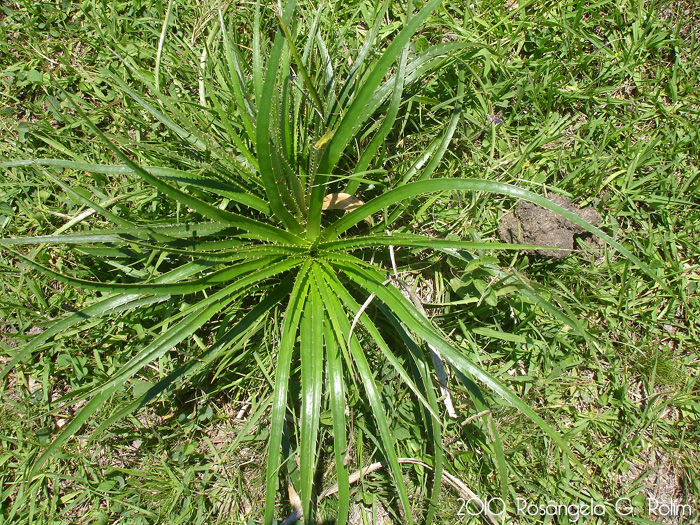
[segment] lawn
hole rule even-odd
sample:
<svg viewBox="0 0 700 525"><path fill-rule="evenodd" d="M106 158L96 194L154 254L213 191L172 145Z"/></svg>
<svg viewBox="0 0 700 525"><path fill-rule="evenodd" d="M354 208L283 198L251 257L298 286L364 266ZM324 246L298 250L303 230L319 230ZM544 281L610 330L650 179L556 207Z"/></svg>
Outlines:
<svg viewBox="0 0 700 525"><path fill-rule="evenodd" d="M280 522L359 523L700 523L700 387L700 135L700 10L691 0L407 2L275 3L0 1L0 523L254 524Z"/></svg>

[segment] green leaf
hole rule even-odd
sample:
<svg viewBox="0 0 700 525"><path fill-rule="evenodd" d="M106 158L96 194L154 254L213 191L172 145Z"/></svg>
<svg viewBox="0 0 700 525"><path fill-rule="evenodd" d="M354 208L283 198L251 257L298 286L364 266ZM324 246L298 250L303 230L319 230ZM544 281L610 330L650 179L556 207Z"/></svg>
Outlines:
<svg viewBox="0 0 700 525"><path fill-rule="evenodd" d="M334 310L335 305L324 301L324 304L328 318L324 324L324 337L326 344L326 366L328 378L327 390L330 394L330 403L332 418L335 463L338 486L338 525L344 525L347 521L350 501L349 478L346 462L347 444L345 410L346 406L344 373L342 355L347 352L346 343L343 334L336 333L330 319L344 315L343 311ZM313 270L314 279L322 299L330 295L334 292L327 286L325 277L318 265L314 265Z"/></svg>
<svg viewBox="0 0 700 525"><path fill-rule="evenodd" d="M88 119L86 114L73 99L71 95L67 95L73 102L77 112L82 116L90 129L103 140L107 147L115 153L122 161L147 182L166 195L183 204L212 220L225 222L251 233L260 239L275 240L292 244L302 244L304 240L286 231L258 221L217 208L162 181L149 173L134 162L122 152Z"/></svg>
<svg viewBox="0 0 700 525"><path fill-rule="evenodd" d="M139 283L131 284L109 283L102 283L66 276L36 262L13 250L4 248L16 257L44 274L64 283L74 285L82 288L108 292L114 292L118 291L134 293L145 293L157 295L175 295L195 293L220 283L230 281L254 270L261 266L261 262L256 260L240 264L230 268L226 268L215 271L201 278L186 282L164 284L158 283ZM292 258L287 260L282 264L293 266L298 263ZM270 259L270 264L274 267L279 260Z"/></svg>
<svg viewBox="0 0 700 525"><path fill-rule="evenodd" d="M300 328L301 394L301 414L300 423L301 429L300 458L301 494L303 509L303 515L308 522L312 520L311 506L313 481L316 474L317 454L317 443L321 403L322 386L324 363L324 342L323 337L325 318L325 313L322 300L314 276L313 271L315 264L312 264L308 296L302 316Z"/></svg>
<svg viewBox="0 0 700 525"><path fill-rule="evenodd" d="M155 86L158 91L161 87L160 78L160 70L162 58L163 47L168 26L171 22L171 17L173 2L173 0L168 0L166 12L164 17L157 48L155 69L154 73L155 79Z"/></svg>
<svg viewBox="0 0 700 525"><path fill-rule="evenodd" d="M365 236L351 237L319 243L318 249L341 253L358 249L394 246L397 247L401 246L419 248L427 248L444 251L455 250L484 250L489 249L512 250L525 250L542 248L534 245L513 244L498 242L470 241L460 241L446 240L419 235L398 233L390 235L376 234Z"/></svg>
<svg viewBox="0 0 700 525"><path fill-rule="evenodd" d="M280 192L280 186L284 178L281 173L276 173L273 167L270 128L272 105L277 90L276 81L281 62L282 49L284 42L284 36L280 29L276 34L267 65L267 69L258 108L256 127L256 154L258 159L260 172L270 206L275 216L293 233L298 234L302 232L302 228L299 223L285 207ZM285 23L289 24L297 2L293 0L287 3L281 18Z"/></svg>
<svg viewBox="0 0 700 525"><path fill-rule="evenodd" d="M356 265L338 262L337 265L341 267L346 275L366 290L370 290L412 331L436 348L439 353L455 368L464 374L470 375L482 382L495 393L530 419L553 439L571 459L573 463L583 468L579 460L569 448L565 440L525 403L506 386L486 371L474 363L460 352L451 346L420 312L394 287L376 287L375 282L382 277L378 272L366 269Z"/></svg>
<svg viewBox="0 0 700 525"><path fill-rule="evenodd" d="M413 523L411 508L406 487L395 450L395 440L389 427L388 420L382 402L381 395L364 352L356 338L351 338L349 344L349 350L361 380L381 437L381 448L388 461L405 515L410 523ZM344 338L348 336L350 331L350 324L344 315L331 315L330 319L337 337L342 333ZM328 308L338 313L343 311L335 295L330 294L323 298ZM330 283L327 277L326 283Z"/></svg>
<svg viewBox="0 0 700 525"><path fill-rule="evenodd" d="M406 67L409 49L408 46L404 46L401 53L398 69L393 82L393 87L387 113L383 120L380 128L369 143L365 148L357 164L354 169L354 173L360 173L366 171L370 163L377 153L386 138L393 128L398 114L404 87ZM359 180L355 179L351 179L346 187L345 192L349 194L355 194L359 186Z"/></svg>
<svg viewBox="0 0 700 525"><path fill-rule="evenodd" d="M250 98L244 80L244 74L241 65L241 61L238 52L229 39L221 8L218 12L222 32L224 49L229 71L229 80L233 90L238 112L242 119L244 127L251 142L255 141L255 132L252 121L254 115L250 107Z"/></svg>
<svg viewBox="0 0 700 525"><path fill-rule="evenodd" d="M114 82L124 91L130 96L144 109L184 141L200 151L205 151L209 149L207 144L199 134L189 130L185 129L176 123L170 118L150 104L142 97L127 85L115 74L108 74L109 79ZM88 121L90 128L94 126L91 121ZM160 90L154 88L155 93ZM160 101L165 101L162 97Z"/></svg>
<svg viewBox="0 0 700 525"><path fill-rule="evenodd" d="M229 285L197 303L183 321L173 324L169 330L163 333L145 347L108 380L97 388L94 397L76 413L75 417L65 426L61 433L51 444L33 466L33 474L37 473L44 461L59 449L63 443L83 426L111 395L123 387L124 383L141 369L193 334L216 314L223 309L248 287L273 275L289 270L299 263L284 261L260 270Z"/></svg>
<svg viewBox="0 0 700 525"><path fill-rule="evenodd" d="M287 411L287 397L289 385L291 363L301 318L305 306L310 284L309 279L311 263L307 260L300 269L285 312L275 374L272 412L270 424L270 435L268 443L268 455L266 479L266 490L264 523L268 525L272 524L274 517L275 503L281 466L281 446L284 422Z"/></svg>
<svg viewBox="0 0 700 525"><path fill-rule="evenodd" d="M313 241L319 236L322 201L326 191L325 186L328 180L328 176L334 168L347 145L359 128L372 115L366 109L367 104L389 69L417 29L435 8L440 4L441 0L430 0L423 7L406 25L386 49L382 55L372 67L368 75L364 78L356 96L346 111L333 137L328 144L319 163L318 174L314 177L309 212L307 219L307 237Z"/></svg>
<svg viewBox="0 0 700 525"><path fill-rule="evenodd" d="M55 336L66 332L75 325L94 319L98 319L110 315L161 302L168 299L169 295L153 296L145 296L141 294L119 294L102 299L56 322L21 348L4 368L0 374L0 379L4 378L17 364ZM167 273L154 280L155 283L164 283L175 282L180 279L185 278L202 270L205 267L197 263L189 263L177 269Z"/></svg>
<svg viewBox="0 0 700 525"><path fill-rule="evenodd" d="M43 74L39 71L33 69L27 72L26 73L26 78L30 83L39 84L43 83Z"/></svg>
<svg viewBox="0 0 700 525"><path fill-rule="evenodd" d="M434 419L439 423L440 419L437 413L430 404L423 393L418 387L392 351L376 326L367 314L363 312L359 319L360 325L364 327L370 335L371 339L377 346L386 360L391 364L405 383L414 393L419 400ZM343 302L353 316L356 316L360 309L360 305L353 299L352 295L333 274L330 266L325 265L326 277L325 277L327 285L338 298ZM346 338L351 337L349 331L338 335ZM383 286L383 282L374 282L375 286ZM353 337L357 339L357 332L353 332ZM339 312L334 312L334 315L339 315ZM340 312L345 316L344 310Z"/></svg>
<svg viewBox="0 0 700 525"><path fill-rule="evenodd" d="M191 335L215 314L227 304L226 302L217 302L191 314L185 321L176 325L169 333L163 334L137 354L121 371L110 380L101 386L89 402L78 411L74 417L35 462L32 468L32 475L37 474L45 461L51 456L92 417L113 394L123 387L123 382L143 367Z"/></svg>
<svg viewBox="0 0 700 525"><path fill-rule="evenodd" d="M341 234L373 214L386 207L418 195L441 191L476 191L501 194L530 201L565 218L606 241L663 287L666 291L670 292L666 284L644 263L611 237L599 229L565 208L545 198L527 190L507 184L493 181L474 179L433 179L424 181L413 182L386 192L349 213L345 215L327 228L321 236L321 241L328 241L336 238Z"/></svg>
<svg viewBox="0 0 700 525"><path fill-rule="evenodd" d="M183 378L189 377L201 369L209 365L232 345L241 346L247 342L247 338L258 328L261 322L269 311L287 298L292 289L292 276L290 276L281 283L266 297L244 316L229 330L217 339L215 343L199 355L191 359L154 385L146 392L126 407L101 423L99 427L95 429L93 435L98 436L105 430L121 419L142 407L172 386L177 381Z"/></svg>

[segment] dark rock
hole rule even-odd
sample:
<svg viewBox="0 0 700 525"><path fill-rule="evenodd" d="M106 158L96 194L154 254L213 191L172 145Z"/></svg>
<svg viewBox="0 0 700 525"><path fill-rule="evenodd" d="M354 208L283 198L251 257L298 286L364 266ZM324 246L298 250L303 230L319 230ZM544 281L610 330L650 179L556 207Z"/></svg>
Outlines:
<svg viewBox="0 0 700 525"><path fill-rule="evenodd" d="M503 242L515 244L526 244L562 248L562 250L531 250L527 253L555 259L562 259L570 255L574 248L575 236L592 246L599 246L595 237L586 230L553 212L527 201L520 201L514 211L503 216L499 228L499 236ZM595 226L600 223L601 217L595 209L588 207L582 209L572 204L571 200L564 196L552 195L549 200L563 207Z"/></svg>

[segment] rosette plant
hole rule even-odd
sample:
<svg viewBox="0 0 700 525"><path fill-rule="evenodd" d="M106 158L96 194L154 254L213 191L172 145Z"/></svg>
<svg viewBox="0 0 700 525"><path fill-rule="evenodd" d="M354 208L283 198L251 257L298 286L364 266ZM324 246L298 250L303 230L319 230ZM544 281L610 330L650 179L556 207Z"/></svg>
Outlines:
<svg viewBox="0 0 700 525"><path fill-rule="evenodd" d="M411 40L441 1L431 0L413 12L409 4L404 23L387 38L382 23L392 2L383 2L365 32L365 43L349 59L325 8L299 9L293 0L280 7L250 6L252 27L239 32L240 12L216 10L207 22L207 37L200 47L175 35L169 5L151 70L125 56L122 68L99 73L121 96L132 117L149 124L157 138L117 136L96 120L84 100L65 94L86 127L118 161L111 164L90 162L77 152L58 147L62 158L32 158L3 162L1 167L34 169L70 199L91 209L92 223L77 221L53 236L0 239L1 248L17 262L60 282L95 292L90 303L64 317L19 349L2 374L48 346L54 338L134 312L167 312L150 341L103 382L75 395L84 402L34 466L34 472L140 371L198 333L205 348L197 355L184 356L181 366L98 425L97 434L184 379L222 360L245 356L275 312L281 313L272 391L265 420L269 426L265 523L272 523L282 480L289 479L309 520L321 488L315 485L321 443L332 443L338 492L338 523L346 522L350 500L347 398L357 388L374 418L375 443L386 463L407 520L411 521L411 506L388 415L372 364L378 360L392 365L423 411L434 473L432 502L436 503L444 467L441 436L443 404L431 353L441 356L479 402L485 402L480 387L512 405L541 427L576 462L562 438L511 390L453 344L391 277L392 266L374 260L373 253L392 254L395 247L438 250L451 253L518 246L440 238L405 232L405 217L422 196L450 191L495 193L532 201L563 216L608 241L637 264L644 266L610 237L563 208L534 193L503 183L480 179L440 178L434 175L460 121L465 92L465 61L489 50L473 43L454 41L418 47ZM448 79L454 93L440 103L451 109L440 132L417 153L388 152L388 146L411 121L411 99L426 77L438 71ZM98 176L140 180L139 190L159 195L157 210L149 217L121 204L129 195L104 200L67 182L61 170L81 170ZM79 278L25 253L17 245L64 245L81 257L81 265L111 263L112 281ZM183 303L180 309L152 309L173 297ZM388 175L385 166L390 158L402 168ZM185 57L177 69L165 67L178 54ZM134 258L148 270L131 272ZM321 413L330 414L331 425L321 425ZM496 443L497 464L506 461ZM332 205L343 200L352 206Z"/></svg>

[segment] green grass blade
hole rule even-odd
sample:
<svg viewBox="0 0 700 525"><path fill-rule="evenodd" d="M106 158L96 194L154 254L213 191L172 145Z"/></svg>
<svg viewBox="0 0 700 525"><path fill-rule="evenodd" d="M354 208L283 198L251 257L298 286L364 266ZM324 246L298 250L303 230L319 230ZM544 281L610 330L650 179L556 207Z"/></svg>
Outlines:
<svg viewBox="0 0 700 525"><path fill-rule="evenodd" d="M386 138L395 124L401 102L405 79L406 66L408 58L408 46L405 46L402 50L396 75L393 83L393 87L389 104L386 115L379 129L370 142L365 148L353 172L357 174L366 171ZM354 195L358 188L360 183L357 179L351 179L348 183L344 191L349 194Z"/></svg>
<svg viewBox="0 0 700 525"><path fill-rule="evenodd" d="M455 100L455 106L453 109L451 118L443 136L441 137L439 145L431 156L429 161L421 173L418 179L423 180L430 178L442 159L451 141L455 131L462 117L462 102L464 95L465 88L464 77L464 73L462 68L457 69L458 74L457 93ZM404 183L409 182L405 178Z"/></svg>
<svg viewBox="0 0 700 525"><path fill-rule="evenodd" d="M188 239L192 238L197 240L210 235L231 236L235 233L228 224L209 222L184 222L172 224L164 223L147 226L137 226L130 228L122 228L89 230L82 233L59 234L29 237L7 238L0 238L0 246L46 244L106 243L130 242L134 239L159 239L165 236L178 240ZM243 241L236 240L237 245L244 245Z"/></svg>
<svg viewBox="0 0 700 525"><path fill-rule="evenodd" d="M252 67L252 74L255 99L258 107L262 99L263 85L263 73L264 69L263 65L262 56L263 52L261 44L261 36L263 32L261 28L261 7L260 0L256 0L253 26Z"/></svg>
<svg viewBox="0 0 700 525"><path fill-rule="evenodd" d="M225 130L227 137L248 162L256 174L259 170L259 164L248 144L239 134L239 130L235 128L233 123L236 115L232 115L228 107L224 107L218 97L214 96L210 100L219 120L212 122L212 126L221 127ZM248 182L258 184L262 186L257 176L253 177L244 170L247 173L242 177ZM252 138L249 137L249 142L254 144L254 128ZM209 89L212 93L217 91L217 87L210 87ZM240 168L242 163L231 164L234 166ZM222 84L227 83L225 79L219 79ZM253 114L250 118L254 118Z"/></svg>
<svg viewBox="0 0 700 525"><path fill-rule="evenodd" d="M136 174L133 169L125 165L102 164L53 158L32 158L34 159L19 160L0 162L0 168L6 168L38 165L73 169L92 173L115 174ZM199 184L208 189L217 190L226 190L232 192L242 192L248 189L245 185L236 180L222 181L182 170L167 167L155 166L140 166L152 175L168 180L193 184ZM256 188L261 185L258 181ZM253 180L248 182L257 182Z"/></svg>
<svg viewBox="0 0 700 525"><path fill-rule="evenodd" d="M246 276L201 300L190 308L190 312L186 319L194 319L193 326L198 323L200 316L205 323L212 315L222 309L234 299L238 293L271 277L291 270L301 263L297 261L286 260L279 263L264 267L253 273ZM126 364L120 372L110 380L110 384L124 380L143 366L150 362L162 352L161 343L156 342L163 337L173 337L188 324L186 320L171 326L170 330L146 347Z"/></svg>
<svg viewBox="0 0 700 525"><path fill-rule="evenodd" d="M0 373L0 380L6 376L16 364L20 362L45 343L57 335L65 333L74 326L92 319L98 319L113 314L164 301L168 299L168 295L156 297L145 297L141 294L120 294L105 298L83 308L79 311L71 314L59 320L34 338L18 351ZM164 274L155 279L154 283L164 283L175 282L199 272L206 267L197 263L188 263L181 267Z"/></svg>
<svg viewBox="0 0 700 525"><path fill-rule="evenodd" d="M324 91L326 95L326 102L324 114L328 116L337 100L334 91L336 80L333 64L333 60L329 52L325 41L318 28L321 19L322 7L317 10L317 15L314 21L313 32L315 36L316 45L322 61L325 65L323 77L321 81L321 85L325 86ZM311 52L311 41L308 42L309 52Z"/></svg>
<svg viewBox="0 0 700 525"><path fill-rule="evenodd" d="M455 60L453 57L461 53L464 48L479 48L466 54L465 58L490 53L486 45L469 42L451 42L434 46L410 59L406 67L406 72L404 80L404 90L423 80L429 73L434 72L446 67ZM377 109L391 96L395 80L393 76L388 78L386 82L378 87L365 107L365 113L372 115L376 114ZM441 141L437 140L428 148L435 151ZM431 158L428 153L420 164L421 166Z"/></svg>
<svg viewBox="0 0 700 525"><path fill-rule="evenodd" d="M425 409L426 424L430 429L430 433L433 446L434 460L434 474L429 507L426 523L430 523L437 508L440 493L444 459L441 436L442 436L442 423L438 415L439 409L436 397L425 361L420 357L411 352L415 366L419 371L422 382L423 388L418 388L399 363L394 363L396 359L388 348L382 348L385 344L377 329L369 318L364 313L361 318L365 327L383 351L384 355L394 366L408 386L421 401ZM344 287L332 279L334 293L348 305L351 312L357 311L359 307L350 294ZM415 347L414 342L409 338L406 343ZM378 286L382 286L382 283L374 283Z"/></svg>
<svg viewBox="0 0 700 525"><path fill-rule="evenodd" d="M488 420L488 428L490 429L493 442L496 469L498 473L499 482L501 491L501 498L506 501L508 493L508 469L502 440L496 424L493 418L490 414L485 416Z"/></svg>
<svg viewBox="0 0 700 525"><path fill-rule="evenodd" d="M392 3L392 0L383 0L382 4L376 7L376 15L373 17L371 27L361 48L354 61L347 80L338 97L338 102L340 106L344 107L349 97L351 97L360 84L358 78L366 60L376 45L375 41L379 32L383 25L385 15Z"/></svg>
<svg viewBox="0 0 700 525"><path fill-rule="evenodd" d="M170 25L173 0L168 0L167 8L159 37L156 56L156 61L154 74L155 82L155 86L157 90L161 90L160 71L162 59L163 47L169 23Z"/></svg>
<svg viewBox="0 0 700 525"><path fill-rule="evenodd" d="M140 307L165 301L170 296L148 297L144 298L141 294L122 294L101 300L82 309L78 312L71 314L55 323L34 338L17 351L0 373L0 380L4 378L14 367L41 346L55 336L66 332L75 325L116 313Z"/></svg>
<svg viewBox="0 0 700 525"><path fill-rule="evenodd" d="M133 223L110 212L106 209L93 201L81 195L68 185L59 179L53 176L42 169L41 171L44 176L59 186L74 200L88 206L108 219L118 226L125 227L132 226Z"/></svg>
<svg viewBox="0 0 700 525"><path fill-rule="evenodd" d="M409 354L412 360L415 374L420 381L419 385L429 403L422 412L424 426L428 434L428 441L432 447L433 458L433 479L425 522L427 524L432 523L435 514L439 508L442 478L444 467L444 454L442 436L443 425L441 419L432 416L440 412L435 388L433 386L433 374L423 353L413 337L385 305L379 302L378 307L388 318L410 351Z"/></svg>
<svg viewBox="0 0 700 525"><path fill-rule="evenodd" d="M113 388L102 390L93 396L80 410L63 428L61 432L42 453L33 464L29 477L32 477L40 473L41 468L45 462L59 450L67 440L77 433L89 420L109 399L117 389Z"/></svg>
<svg viewBox="0 0 700 525"><path fill-rule="evenodd" d="M203 325L238 296L240 291L275 274L287 271L299 263L290 265L287 260L282 263L260 270L252 275L244 278L201 301L191 311L183 321L173 324L168 331L163 333L144 348L107 381L98 388L95 395L86 406L81 409L41 456L33 468L33 473L37 472L45 460L58 450L66 440L79 430L100 407L106 399L121 388L126 381L144 367L196 332Z"/></svg>
<svg viewBox="0 0 700 525"><path fill-rule="evenodd" d="M220 246L212 248L217 251L210 251L194 249L178 249L167 246L160 246L134 241L133 244L164 253L173 253L196 257L200 261L208 260L211 261L226 261L230 263L240 260L247 260L261 258L267 258L277 256L302 256L308 254L308 249L295 245L288 246L271 244L272 245L238 245L232 250L223 249L232 241L222 241Z"/></svg>
<svg viewBox="0 0 700 525"><path fill-rule="evenodd" d="M170 118L150 104L142 97L121 80L116 74L109 75L110 81L114 82L145 110L184 141L200 151L206 151L210 149L205 140L197 133L185 129L176 123Z"/></svg>
<svg viewBox="0 0 700 525"><path fill-rule="evenodd" d="M32 469L32 476L38 473L43 463L59 449L65 441L74 435L115 392L122 388L125 381L143 367L190 336L220 310L226 306L226 301L217 301L193 313L182 322L176 325L169 331L163 334L147 346L126 364L119 373L100 387L92 399L78 411L72 420L68 423L37 460Z"/></svg>
<svg viewBox="0 0 700 525"><path fill-rule="evenodd" d="M305 65L295 46L294 40L287 26L282 18L278 16L278 22L286 40L293 59L301 75L305 86L317 111L322 118L324 114L324 109L323 104L316 89Z"/></svg>

